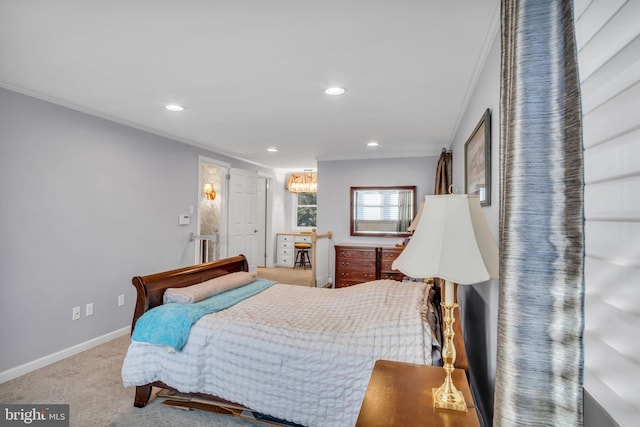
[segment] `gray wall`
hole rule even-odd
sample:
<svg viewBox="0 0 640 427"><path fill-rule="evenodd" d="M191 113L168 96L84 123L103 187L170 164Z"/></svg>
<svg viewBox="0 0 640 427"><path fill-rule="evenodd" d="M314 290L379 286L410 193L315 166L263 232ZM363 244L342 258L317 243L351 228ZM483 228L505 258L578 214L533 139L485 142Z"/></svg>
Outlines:
<svg viewBox="0 0 640 427"><path fill-rule="evenodd" d="M400 238L350 236L350 186L386 186L417 185L417 200L424 200L424 195L433 194L435 179L435 172L438 156L395 159L382 159L327 161L318 161L318 206L317 219L319 231L323 233L329 231L333 232L333 243L395 244ZM330 277L334 277L334 258L333 248L330 257Z"/></svg>
<svg viewBox="0 0 640 427"><path fill-rule="evenodd" d="M0 335L0 373L130 325L135 298L131 277L194 263L194 244L189 242L189 234L197 229L195 214L189 226L178 226L178 215L188 213L190 205L197 209L198 195L198 154L230 163L234 167L256 170L254 166L207 151L0 88ZM81 306L81 320L71 321L73 306ZM85 304L94 302L94 316L85 317ZM124 293L126 305L117 307L117 297Z"/></svg>
<svg viewBox="0 0 640 427"><path fill-rule="evenodd" d="M380 244L392 245L401 239L389 237L374 237L350 236L349 220L350 200L350 187L371 186L415 185L418 200L424 200L424 195L433 194L433 190L438 156L422 157L390 159L350 160L318 161L318 230L322 233L329 231L333 232L331 251L329 255L329 275L335 283L335 252L332 244L345 243Z"/></svg>
<svg viewBox="0 0 640 427"><path fill-rule="evenodd" d="M498 281L495 280L476 285L459 287L460 307L470 369L470 380L476 401L483 417L488 421L492 419L493 407L493 392L495 380L497 344ZM459 193L464 193L464 145L488 107L491 111L491 205L482 209L492 230L494 237L498 242L499 198L499 117L500 73L500 38L498 34L494 41L475 89L457 131L451 148L453 155L453 181Z"/></svg>

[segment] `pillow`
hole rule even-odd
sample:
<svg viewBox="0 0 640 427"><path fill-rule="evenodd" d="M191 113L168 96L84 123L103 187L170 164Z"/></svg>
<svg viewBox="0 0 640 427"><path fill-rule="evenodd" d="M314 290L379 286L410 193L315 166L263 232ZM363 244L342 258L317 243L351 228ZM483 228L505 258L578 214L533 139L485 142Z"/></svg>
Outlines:
<svg viewBox="0 0 640 427"><path fill-rule="evenodd" d="M174 303L185 304L198 302L211 296L248 284L256 279L256 273L244 272L236 272L214 278L196 285L180 288L170 288L165 291L163 298L163 304Z"/></svg>

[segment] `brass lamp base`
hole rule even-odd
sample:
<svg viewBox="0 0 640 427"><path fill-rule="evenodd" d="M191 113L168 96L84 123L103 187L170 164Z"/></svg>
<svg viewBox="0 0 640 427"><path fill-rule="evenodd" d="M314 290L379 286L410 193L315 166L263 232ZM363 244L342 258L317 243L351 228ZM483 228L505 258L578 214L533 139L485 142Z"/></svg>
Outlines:
<svg viewBox="0 0 640 427"><path fill-rule="evenodd" d="M454 370L454 364L456 357L456 350L453 341L454 334L453 329L453 324L455 320L453 313L454 308L458 306L456 303L449 304L441 303L444 309L444 343L442 355L444 364L443 367L446 373L444 383L438 388L432 388L433 398L433 404L435 408L453 410L463 412L468 412L467 406L463 394L455 386L452 381L451 374Z"/></svg>
<svg viewBox="0 0 640 427"><path fill-rule="evenodd" d="M434 408L453 410L463 412L468 412L467 405L465 401L462 393L458 390L453 390L446 392L442 389L444 385L439 388L432 388L433 396L433 402Z"/></svg>

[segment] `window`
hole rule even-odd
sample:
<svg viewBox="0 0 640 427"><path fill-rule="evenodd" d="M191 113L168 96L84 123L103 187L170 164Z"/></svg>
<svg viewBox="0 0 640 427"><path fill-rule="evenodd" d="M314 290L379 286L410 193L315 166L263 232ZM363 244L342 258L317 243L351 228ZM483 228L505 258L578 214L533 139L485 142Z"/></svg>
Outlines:
<svg viewBox="0 0 640 427"><path fill-rule="evenodd" d="M378 220L397 220L399 209L398 191L371 191L364 193L362 197L356 199L356 218L373 221Z"/></svg>
<svg viewBox="0 0 640 427"><path fill-rule="evenodd" d="M637 160L640 149L640 115L631 111L638 111L639 101L640 75L637 68L640 31L638 25L625 25L624 22L640 22L640 12L636 2L602 2L602 8L596 6L594 2L576 1L576 35L582 97L584 160L585 259L584 264L585 295L584 342L584 381L585 395L590 395L584 406L593 399L592 413L597 413L600 406L614 419L616 425L636 425L640 408L640 398L628 391L640 376L640 365L638 361L638 344L632 337L640 328L637 303L640 299L640 262L638 242L640 238L640 204L637 197L640 180L640 169ZM598 15L597 23L591 19Z"/></svg>
<svg viewBox="0 0 640 427"><path fill-rule="evenodd" d="M408 228L415 215L416 186L398 186L396 187L351 187L351 227L350 234L354 236L361 235L394 236L409 236Z"/></svg>
<svg viewBox="0 0 640 427"><path fill-rule="evenodd" d="M317 197L317 193L294 193L295 219L295 227L316 227Z"/></svg>

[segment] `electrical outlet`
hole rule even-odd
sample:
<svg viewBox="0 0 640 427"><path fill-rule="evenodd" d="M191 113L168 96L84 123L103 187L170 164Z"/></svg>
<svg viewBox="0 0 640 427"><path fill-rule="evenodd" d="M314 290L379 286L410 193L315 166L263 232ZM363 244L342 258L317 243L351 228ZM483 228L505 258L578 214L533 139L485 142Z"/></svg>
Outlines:
<svg viewBox="0 0 640 427"><path fill-rule="evenodd" d="M86 309L85 313L87 317L90 316L91 316L94 314L93 311L93 303L90 303L86 304Z"/></svg>
<svg viewBox="0 0 640 427"><path fill-rule="evenodd" d="M123 306L125 303L125 298L124 294L122 294L118 296L118 306Z"/></svg>
<svg viewBox="0 0 640 427"><path fill-rule="evenodd" d="M76 320L80 319L80 308L78 305L77 307L73 307L72 312L72 320Z"/></svg>

